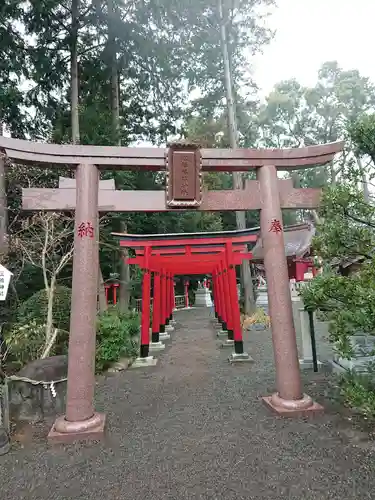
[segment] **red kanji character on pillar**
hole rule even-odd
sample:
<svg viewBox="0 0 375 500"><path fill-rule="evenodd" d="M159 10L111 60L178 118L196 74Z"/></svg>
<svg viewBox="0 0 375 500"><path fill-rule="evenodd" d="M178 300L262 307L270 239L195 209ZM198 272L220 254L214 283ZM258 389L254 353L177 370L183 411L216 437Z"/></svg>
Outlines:
<svg viewBox="0 0 375 500"><path fill-rule="evenodd" d="M79 225L77 233L80 238L87 237L93 238L94 236L94 229L91 223L89 222L83 222Z"/></svg>
<svg viewBox="0 0 375 500"><path fill-rule="evenodd" d="M269 231L272 232L278 233L283 231L282 226L280 221L276 219L272 219L271 223L271 227L270 227Z"/></svg>

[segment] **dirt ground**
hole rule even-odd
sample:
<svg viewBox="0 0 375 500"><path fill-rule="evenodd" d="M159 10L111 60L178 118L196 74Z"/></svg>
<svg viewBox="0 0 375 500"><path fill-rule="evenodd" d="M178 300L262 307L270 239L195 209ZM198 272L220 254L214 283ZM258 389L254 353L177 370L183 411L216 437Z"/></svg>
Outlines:
<svg viewBox="0 0 375 500"><path fill-rule="evenodd" d="M327 410L324 415L311 420L303 419L292 420L275 417L259 401L260 396L270 394L275 386L271 337L269 331L247 332L246 348L256 362L233 367L225 361L230 351L219 348L206 310L193 309L176 313L177 326L156 367L127 371L98 379L96 408L107 413L107 434L104 443L48 447L45 438L49 424L19 431L11 452L0 458L0 499L66 500L95 499L183 500L208 499L216 500L267 499L320 500L375 499L375 456L373 442L362 432L351 426L349 421L328 398L332 381L329 374L304 373L305 391L314 396Z"/></svg>

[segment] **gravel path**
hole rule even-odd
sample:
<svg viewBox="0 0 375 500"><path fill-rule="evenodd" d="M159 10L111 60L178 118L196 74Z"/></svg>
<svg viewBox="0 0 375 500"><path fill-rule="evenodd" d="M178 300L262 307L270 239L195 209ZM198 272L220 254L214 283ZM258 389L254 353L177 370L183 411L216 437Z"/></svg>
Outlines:
<svg viewBox="0 0 375 500"><path fill-rule="evenodd" d="M270 414L257 398L270 392L275 387L270 332L252 332L246 342L247 348L256 361L254 365L231 366L225 361L229 351L219 349L205 311L191 310L177 313L178 324L172 341L154 368L128 371L101 379L98 387L97 410L106 410L108 418L107 439L100 444L49 447L44 440L15 446L9 454L0 458L0 499L66 500L113 500L210 499L214 500L269 499L321 500L330 499L375 499L374 452L368 447L355 446L344 437L337 426L338 416L330 413L310 421L281 419ZM309 373L309 391L319 396L321 382Z"/></svg>

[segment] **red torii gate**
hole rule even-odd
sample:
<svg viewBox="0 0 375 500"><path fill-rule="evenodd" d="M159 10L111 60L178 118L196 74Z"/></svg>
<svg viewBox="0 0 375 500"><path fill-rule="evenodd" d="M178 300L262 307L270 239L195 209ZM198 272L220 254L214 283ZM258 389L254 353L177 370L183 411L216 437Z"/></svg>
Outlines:
<svg viewBox="0 0 375 500"><path fill-rule="evenodd" d="M204 233L189 235L174 234L168 235L150 235L142 236L111 233L120 239L120 245L132 248L136 251L136 257L127 259L129 263L139 265L144 271L142 283L142 311L140 356L134 366L143 366L148 363L155 364L155 360L149 355L150 349L149 338L151 273L154 273L154 294L152 326L152 341L151 346L159 342L159 333L164 333L166 326L172 318L173 308L173 288L172 283L175 275L182 274L212 274L213 281L217 283L215 306L216 314L222 323L223 329L228 332L228 338L227 345L234 345L234 352L230 358L233 362L250 358L244 353L237 291L235 266L241 264L244 259L250 259L252 254L247 251L247 243L256 241L257 235L251 230L214 233ZM220 296L220 290L226 291Z"/></svg>
<svg viewBox="0 0 375 500"><path fill-rule="evenodd" d="M215 270L223 281L230 292L226 297L222 296L221 301L223 305L222 321L223 329L227 329L228 337L227 345L234 345L235 351L229 360L236 361L250 359L243 349L242 335L234 265L239 264L246 258L251 258L251 253L241 253L232 260L232 273L229 269L227 280L224 274L228 271L225 255L208 258L203 262L195 261L186 257L183 263L177 264L174 260L169 264L157 261L145 270L145 277L152 272L154 273L154 296L153 301L152 344L159 344L159 332L164 333L166 325L172 317L174 300L172 283L175 275L185 273L188 265L193 266L188 274L212 274L214 279ZM148 291L148 284L144 278L143 282L142 307L141 350L141 355L138 359L138 366L144 366L145 362L149 361L153 364L153 359L148 357L149 347L149 341L148 326L150 318L148 313L150 305L150 295ZM144 258L129 259L129 263L144 265ZM166 285L166 294L160 293L164 286L160 282L164 277ZM219 271L221 265L223 269L223 273ZM218 304L220 299L215 302Z"/></svg>

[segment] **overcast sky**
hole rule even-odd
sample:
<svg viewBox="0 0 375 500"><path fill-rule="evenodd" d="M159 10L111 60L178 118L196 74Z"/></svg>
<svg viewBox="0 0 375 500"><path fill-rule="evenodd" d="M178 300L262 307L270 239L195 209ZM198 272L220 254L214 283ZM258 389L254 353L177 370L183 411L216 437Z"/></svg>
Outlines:
<svg viewBox="0 0 375 500"><path fill-rule="evenodd" d="M337 60L343 69L358 69L363 76L369 76L375 83L375 67L374 46L375 30L374 26L375 14L375 2L371 0L277 0L278 6L269 20L270 25L276 30L276 36L270 45L265 49L263 54L256 57L253 68L255 80L265 93L269 92L278 81L295 77L303 84L308 85L314 84L319 67L324 62L331 60Z"/></svg>

